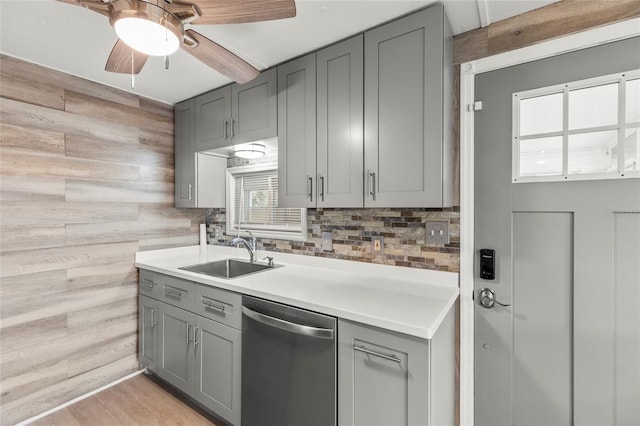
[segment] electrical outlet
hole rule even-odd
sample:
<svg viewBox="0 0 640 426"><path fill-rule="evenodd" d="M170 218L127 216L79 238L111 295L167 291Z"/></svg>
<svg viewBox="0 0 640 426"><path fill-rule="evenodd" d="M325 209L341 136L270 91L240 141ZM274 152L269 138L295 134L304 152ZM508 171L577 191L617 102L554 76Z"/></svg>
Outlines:
<svg viewBox="0 0 640 426"><path fill-rule="evenodd" d="M439 245L449 244L450 240L449 235L449 221L430 221L426 223L426 244Z"/></svg>
<svg viewBox="0 0 640 426"><path fill-rule="evenodd" d="M372 236L372 253L375 255L383 255L384 253L384 240L383 236Z"/></svg>
<svg viewBox="0 0 640 426"><path fill-rule="evenodd" d="M215 234L214 238L217 240L221 239L222 237L222 227L218 225L216 225L215 228Z"/></svg>
<svg viewBox="0 0 640 426"><path fill-rule="evenodd" d="M322 250L325 251L330 251L333 249L332 246L332 233L330 232L323 232L322 235Z"/></svg>

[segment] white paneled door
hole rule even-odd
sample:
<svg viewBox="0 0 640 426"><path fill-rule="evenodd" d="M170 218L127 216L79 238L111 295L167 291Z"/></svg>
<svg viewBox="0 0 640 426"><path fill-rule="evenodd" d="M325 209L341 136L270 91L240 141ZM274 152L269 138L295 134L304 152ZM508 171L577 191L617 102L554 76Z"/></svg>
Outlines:
<svg viewBox="0 0 640 426"><path fill-rule="evenodd" d="M640 179L606 179L519 183L512 180L512 100L515 93L640 68L640 46L640 39L635 38L478 75L475 82L475 100L482 101L483 109L475 113L475 418L477 425L639 425L640 418ZM480 278L480 249L495 250L495 279ZM594 105L593 117L610 113L601 105ZM601 155L619 155L620 144ZM625 137L629 129L620 128Z"/></svg>

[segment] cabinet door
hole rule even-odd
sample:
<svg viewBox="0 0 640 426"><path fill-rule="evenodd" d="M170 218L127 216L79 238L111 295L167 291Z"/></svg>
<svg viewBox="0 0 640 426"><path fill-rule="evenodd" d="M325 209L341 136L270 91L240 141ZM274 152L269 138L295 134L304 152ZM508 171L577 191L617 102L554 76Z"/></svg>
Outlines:
<svg viewBox="0 0 640 426"><path fill-rule="evenodd" d="M158 370L159 376L180 390L190 395L193 391L194 350L193 346L194 314L161 302L159 303L160 323L159 356L160 364Z"/></svg>
<svg viewBox="0 0 640 426"><path fill-rule="evenodd" d="M360 35L317 52L317 153L318 207L363 207L363 201L363 36Z"/></svg>
<svg viewBox="0 0 640 426"><path fill-rule="evenodd" d="M338 413L340 426L355 425L363 426L390 425L429 425L429 375L429 349L427 341L423 341L396 333L345 321L339 321L338 378Z"/></svg>
<svg viewBox="0 0 640 426"><path fill-rule="evenodd" d="M277 78L276 69L274 68L262 73L255 79L247 84L232 84L232 137L234 145L248 142L276 137L277 133Z"/></svg>
<svg viewBox="0 0 640 426"><path fill-rule="evenodd" d="M316 66L315 53L311 54L284 64L278 67L278 153L279 207L316 207Z"/></svg>
<svg viewBox="0 0 640 426"><path fill-rule="evenodd" d="M194 395L195 399L224 419L235 425L240 425L241 369L241 332L237 330L208 319L196 315L196 328L195 332L196 344Z"/></svg>
<svg viewBox="0 0 640 426"><path fill-rule="evenodd" d="M159 317L158 306L158 301L141 295L139 297L139 328L138 345L139 363L147 368L151 371L156 372L157 370L158 358L158 322Z"/></svg>
<svg viewBox="0 0 640 426"><path fill-rule="evenodd" d="M231 107L232 103L231 94L231 86L226 86L202 95L195 98L196 119L195 134L195 142L196 151L201 151L215 148L219 148L231 145Z"/></svg>
<svg viewBox="0 0 640 426"><path fill-rule="evenodd" d="M443 119L443 10L441 4L374 29L365 33L365 207L442 207Z"/></svg>
<svg viewBox="0 0 640 426"><path fill-rule="evenodd" d="M194 132L195 128L195 102L193 98L176 105L174 110L175 120L175 207L195 207L195 136Z"/></svg>

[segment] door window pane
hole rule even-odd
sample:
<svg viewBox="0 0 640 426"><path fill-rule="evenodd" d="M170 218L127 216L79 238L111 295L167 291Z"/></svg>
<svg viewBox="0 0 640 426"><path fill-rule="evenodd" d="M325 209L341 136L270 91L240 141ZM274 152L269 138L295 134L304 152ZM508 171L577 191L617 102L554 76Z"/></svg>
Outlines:
<svg viewBox="0 0 640 426"><path fill-rule="evenodd" d="M562 122L563 118L562 113L562 92L548 95L520 100L520 135L528 135L562 131Z"/></svg>
<svg viewBox="0 0 640 426"><path fill-rule="evenodd" d="M640 78L635 80L631 80L626 82L626 123L635 123L640 122Z"/></svg>
<svg viewBox="0 0 640 426"><path fill-rule="evenodd" d="M636 128L627 129L625 137L625 160L624 171L640 171L640 127Z"/></svg>
<svg viewBox="0 0 640 426"><path fill-rule="evenodd" d="M570 135L568 143L568 173L573 174L596 173L617 171L617 147L618 131L606 131L574 135Z"/></svg>
<svg viewBox="0 0 640 426"><path fill-rule="evenodd" d="M569 129L571 130L611 125L616 125L618 122L618 83L615 83L569 91Z"/></svg>
<svg viewBox="0 0 640 426"><path fill-rule="evenodd" d="M537 176L562 175L562 137L557 137L553 137L524 140L520 141L519 164L520 162L520 176L524 177L529 176Z"/></svg>

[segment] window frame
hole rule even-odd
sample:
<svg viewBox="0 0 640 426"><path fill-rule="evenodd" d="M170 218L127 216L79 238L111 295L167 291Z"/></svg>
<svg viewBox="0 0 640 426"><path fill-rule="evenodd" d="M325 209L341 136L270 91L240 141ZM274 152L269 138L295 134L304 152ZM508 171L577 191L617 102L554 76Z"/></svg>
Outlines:
<svg viewBox="0 0 640 426"><path fill-rule="evenodd" d="M226 235L238 235L238 228L236 225L236 214L233 201L235 198L235 188L234 181L236 175L240 175L278 170L278 163L261 163L249 165L230 167L226 169L226 194L225 198L226 208ZM300 208L301 212L301 230L296 232L286 231L282 228L278 229L275 225L272 229L245 227L240 227L240 235L248 236L248 230L256 237L274 239L279 239L295 241L307 241L308 237L307 222L307 213L306 208Z"/></svg>
<svg viewBox="0 0 640 426"><path fill-rule="evenodd" d="M626 171L624 169L626 151L625 146L626 130L631 129L637 129L640 133L640 122L626 122L626 81L640 79L640 68L629 71L608 75L513 93L512 98L512 183L547 182L640 178L640 170ZM618 82L618 120L615 125L599 126L569 130L569 92L594 87ZM569 136L574 135L594 133L603 131L618 131L618 146L623 148L618 150L617 171L590 173L579 173L569 174ZM562 137L562 173L557 175L531 176L520 176L520 145L522 141L540 139L547 137ZM520 102L527 99L562 93L562 130L558 131L526 135L520 135Z"/></svg>

